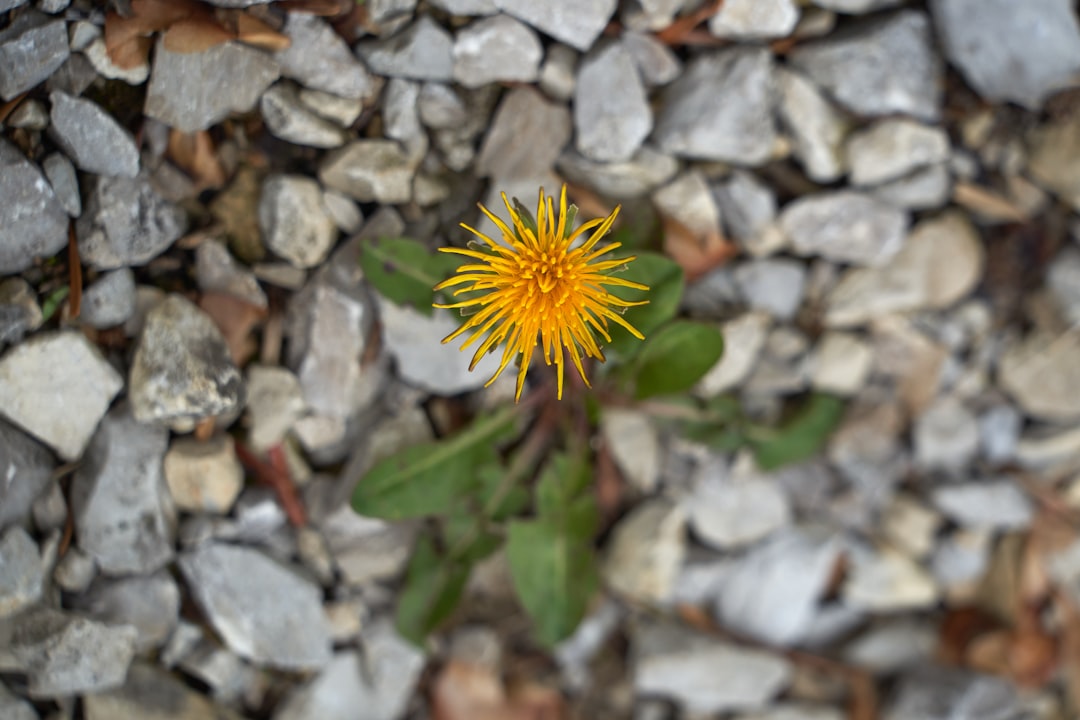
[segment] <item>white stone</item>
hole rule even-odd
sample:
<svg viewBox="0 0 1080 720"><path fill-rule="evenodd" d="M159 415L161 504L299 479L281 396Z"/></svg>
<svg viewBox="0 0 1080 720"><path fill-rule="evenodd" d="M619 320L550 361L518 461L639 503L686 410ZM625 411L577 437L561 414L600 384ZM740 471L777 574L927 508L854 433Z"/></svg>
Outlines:
<svg viewBox="0 0 1080 720"><path fill-rule="evenodd" d="M602 44L583 59L578 69L573 106L573 115L576 132L576 147L583 156L598 162L620 162L630 160L653 128L652 113L641 77L623 43Z"/></svg>
<svg viewBox="0 0 1080 720"><path fill-rule="evenodd" d="M709 20L709 31L717 37L745 40L777 38L789 35L794 29L799 19L799 7L793 0L727 0Z"/></svg>
<svg viewBox="0 0 1080 720"><path fill-rule="evenodd" d="M1067 422L1080 418L1080 361L1080 328L1074 328L1056 338L1038 334L1005 348L998 366L998 381L1003 389L1011 395L1028 415L1038 419L1055 422Z"/></svg>
<svg viewBox="0 0 1080 720"><path fill-rule="evenodd" d="M698 479L694 490L683 502L693 533L704 543L719 550L732 550L761 540L777 530L790 524L792 517L790 505L786 495L776 482L766 477L754 478L722 478L707 476Z"/></svg>
<svg viewBox="0 0 1080 720"><path fill-rule="evenodd" d="M321 264L327 257L337 237L337 228L325 206L320 185L309 177L296 175L276 175L267 179L263 185L258 210L259 224L268 248L295 266L301 268L309 268Z"/></svg>
<svg viewBox="0 0 1080 720"><path fill-rule="evenodd" d="M881 528L884 537L902 551L913 558L920 559L928 555L934 546L936 533L942 524L942 517L939 513L928 507L912 496L905 494L897 494L891 500L881 516Z"/></svg>
<svg viewBox="0 0 1080 720"><path fill-rule="evenodd" d="M721 232L721 214L715 198L705 176L699 171L691 169L681 174L674 180L653 192L651 198L655 206L664 216L674 219L698 237L708 237Z"/></svg>
<svg viewBox="0 0 1080 720"><path fill-rule="evenodd" d="M780 217L780 226L790 240L793 251L800 256L816 255L832 261L869 266L882 266L892 260L902 247L907 233L909 220L906 212L866 195L848 190L838 190L805 195L785 206Z"/></svg>
<svg viewBox="0 0 1080 720"><path fill-rule="evenodd" d="M845 396L855 395L864 387L871 371L873 362L873 351L869 344L854 334L830 331L820 341L814 352L812 361L811 382L814 388L820 391Z"/></svg>
<svg viewBox="0 0 1080 720"><path fill-rule="evenodd" d="M849 181L854 185L865 186L876 185L899 178L918 168L945 162L949 158L950 150L949 138L944 129L925 125L910 119L897 118L881 120L852 134L847 140L847 154L850 171Z"/></svg>
<svg viewBox="0 0 1080 720"><path fill-rule="evenodd" d="M718 395L737 386L748 377L756 364L767 339L771 320L767 313L759 312L751 312L723 324L722 331L725 341L725 351L720 360L702 377L696 388L696 393L706 398Z"/></svg>
<svg viewBox="0 0 1080 720"><path fill-rule="evenodd" d="M534 82L538 77L543 48L534 31L521 22L507 15L500 14L474 22L458 32L453 49L453 72L455 80L466 87L473 88L495 82Z"/></svg>
<svg viewBox="0 0 1080 720"><path fill-rule="evenodd" d="M849 554L849 572L840 592L844 602L854 608L872 612L893 612L926 608L937 602L939 593L934 581L928 572L910 558L895 550L887 548L876 550L859 547Z"/></svg>
<svg viewBox="0 0 1080 720"><path fill-rule="evenodd" d="M978 429L976 417L956 398L947 396L937 400L917 419L913 430L916 460L921 467L929 469L960 470L973 460L978 450Z"/></svg>
<svg viewBox="0 0 1080 720"><path fill-rule="evenodd" d="M810 179L820 183L829 183L841 177L845 170L844 142L850 123L846 116L833 105L815 85L801 74L787 69L778 69L776 76L779 90L779 113L785 127L792 136L794 154Z"/></svg>
<svg viewBox="0 0 1080 720"><path fill-rule="evenodd" d="M613 591L633 601L652 604L662 604L670 600L686 550L685 526L686 520L683 510L676 504L667 499L657 498L638 506L616 526L608 543L602 567L603 578Z"/></svg>
<svg viewBox="0 0 1080 720"><path fill-rule="evenodd" d="M253 364L247 368L246 421L249 428L249 444L255 451L264 451L280 443L303 413L305 408L302 389L296 376L286 368Z"/></svg>
<svg viewBox="0 0 1080 720"><path fill-rule="evenodd" d="M998 480L941 486L934 489L931 496L934 503L940 510L961 526L970 528L1012 531L1027 528L1032 520L1034 511L1030 500L1015 484L1007 480Z"/></svg>
<svg viewBox="0 0 1080 720"><path fill-rule="evenodd" d="M627 409L612 408L603 412L601 426L606 445L611 451L617 465L629 484L642 493L649 494L655 491L659 480L661 468L661 449L658 433L647 414Z"/></svg>

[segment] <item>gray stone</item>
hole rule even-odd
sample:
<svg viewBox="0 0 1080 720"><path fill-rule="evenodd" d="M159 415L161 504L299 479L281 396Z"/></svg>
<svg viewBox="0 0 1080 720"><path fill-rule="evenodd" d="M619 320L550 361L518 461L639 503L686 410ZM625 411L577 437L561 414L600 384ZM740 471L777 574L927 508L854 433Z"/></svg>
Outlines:
<svg viewBox="0 0 1080 720"><path fill-rule="evenodd" d="M209 316L183 297L173 294L149 311L135 353L130 372L128 392L135 418L142 422L166 423L179 432L189 431L201 420L235 410L240 403L242 388L241 375L232 360L222 334Z"/></svg>
<svg viewBox="0 0 1080 720"><path fill-rule="evenodd" d="M722 236L720 211L714 195L702 173L695 170L688 170L672 181L652 194L653 204L661 215L677 222L693 235L699 238L713 238Z"/></svg>
<svg viewBox="0 0 1080 720"><path fill-rule="evenodd" d="M37 335L13 348L0 359L0 412L14 423L50 446L65 460L73 461L78 459L111 401L123 386L122 379L81 332L65 331Z"/></svg>
<svg viewBox="0 0 1080 720"><path fill-rule="evenodd" d="M80 316L81 321L87 325L97 328L106 328L124 324L134 314L136 290L134 276L129 267L107 272L87 288L83 295Z"/></svg>
<svg viewBox="0 0 1080 720"><path fill-rule="evenodd" d="M380 31L390 27L398 27L414 15L418 0L370 0L366 9L371 22L378 26Z"/></svg>
<svg viewBox="0 0 1080 720"><path fill-rule="evenodd" d="M876 185L896 179L921 167L945 162L951 153L948 136L943 129L924 125L918 122L901 118L880 120L848 137L847 148L851 184L863 186Z"/></svg>
<svg viewBox="0 0 1080 720"><path fill-rule="evenodd" d="M37 546L27 532L19 526L8 529L0 539L0 618L11 616L38 601L42 596L45 569Z"/></svg>
<svg viewBox="0 0 1080 720"><path fill-rule="evenodd" d="M1080 363L1076 362L1080 348L1080 329L1073 329L1057 337L1036 334L1023 341L1010 344L1005 348L998 365L998 384L1013 397L1028 416L1052 422L1068 422L1080 418L1080 393L1075 392L1075 388L1080 387Z"/></svg>
<svg viewBox="0 0 1080 720"><path fill-rule="evenodd" d="M286 83L279 83L264 92L259 102L260 112L269 131L276 137L295 144L318 148L328 148L339 147L346 142L347 134L340 126L331 121L321 117L302 103L295 87Z"/></svg>
<svg viewBox="0 0 1080 720"><path fill-rule="evenodd" d="M35 500L45 492L52 478L54 460L46 448L12 425L0 419L0 478L4 479L0 484L0 530L14 524L25 524Z"/></svg>
<svg viewBox="0 0 1080 720"><path fill-rule="evenodd" d="M0 96L5 102L41 83L63 64L70 54L66 25L63 19L55 19L35 10L29 10L18 15L10 25L0 32Z"/></svg>
<svg viewBox="0 0 1080 720"><path fill-rule="evenodd" d="M508 92L499 105L476 162L476 172L482 176L493 176L496 181L537 178L550 171L572 135L570 112L562 105L546 101L541 94L527 87L520 87Z"/></svg>
<svg viewBox="0 0 1080 720"><path fill-rule="evenodd" d="M173 53L159 41L154 51L154 61L144 108L145 114L183 132L193 132L205 129L223 120L233 112L247 112L253 109L262 94L280 75L279 63L265 52L241 43L227 42L198 53ZM206 82L206 77L216 77L219 81L211 83Z"/></svg>
<svg viewBox="0 0 1080 720"><path fill-rule="evenodd" d="M355 141L328 154L321 163L318 174L320 181L326 186L363 202L375 201L383 204L406 203L412 198L412 181L418 164L398 142L378 138Z"/></svg>
<svg viewBox="0 0 1080 720"><path fill-rule="evenodd" d="M952 397L945 397L938 400L917 419L913 431L916 459L920 466L929 469L960 470L972 461L978 449L978 430L976 418L960 401Z"/></svg>
<svg viewBox="0 0 1080 720"><path fill-rule="evenodd" d="M0 347L4 344L17 344L28 333L37 329L43 324L43 315L34 291L26 281L20 278L12 277L0 282Z"/></svg>
<svg viewBox="0 0 1080 720"><path fill-rule="evenodd" d="M1012 459L1015 455L1024 417L1011 405L1004 404L989 408L978 417L981 454L989 463L1003 463Z"/></svg>
<svg viewBox="0 0 1080 720"><path fill-rule="evenodd" d="M866 195L846 190L822 192L804 196L784 207L779 220L781 228L788 237L794 252L800 256L815 255L834 261L861 265L880 266L891 260L900 250L904 242L909 220L905 212Z"/></svg>
<svg viewBox="0 0 1080 720"><path fill-rule="evenodd" d="M802 304L804 287L806 278L806 268L804 263L788 259L762 259L741 263L734 270L735 279L742 295L751 309L765 311L779 320L789 320L793 318Z"/></svg>
<svg viewBox="0 0 1080 720"><path fill-rule="evenodd" d="M592 161L569 149L558 158L557 168L569 181L582 184L607 197L619 200L632 200L648 194L674 177L679 170L679 162L669 154L661 153L646 144L627 162L599 163Z"/></svg>
<svg viewBox="0 0 1080 720"><path fill-rule="evenodd" d="M5 12L24 5L29 0L0 0L0 12Z"/></svg>
<svg viewBox="0 0 1080 720"><path fill-rule="evenodd" d="M753 255L768 254L780 249L785 239L775 226L777 215L777 198L771 187L749 172L739 170L735 172L722 184L715 189L716 199L729 234L739 242L740 246Z"/></svg>
<svg viewBox="0 0 1080 720"><path fill-rule="evenodd" d="M716 606L717 615L724 626L778 646L787 646L798 643L810 634L819 611L818 606L826 590L836 563L841 556L842 546L838 540L823 533L796 527L775 534L736 560L723 584Z"/></svg>
<svg viewBox="0 0 1080 720"><path fill-rule="evenodd" d="M414 525L406 523L395 523L359 516L348 510L335 513L322 523L322 528L326 536L329 549L346 585L352 587L368 587L377 582L391 580L401 575L410 558L417 531ZM423 434L417 433L416 442L431 440L429 433Z"/></svg>
<svg viewBox="0 0 1080 720"><path fill-rule="evenodd" d="M36 165L27 160L21 151L5 140L0 139L0 197L6 198L0 205L0 275L15 274L31 266L37 259L53 255L66 245L68 217L55 194Z"/></svg>
<svg viewBox="0 0 1080 720"><path fill-rule="evenodd" d="M559 44L553 44L548 50L540 71L539 80L539 87L547 95L553 99L568 102L573 95L576 83L576 68L578 60L578 54L573 48Z"/></svg>
<svg viewBox="0 0 1080 720"><path fill-rule="evenodd" d="M41 131L47 129L50 121L48 112L45 107L44 103L27 97L8 115L5 124L11 127L35 131Z"/></svg>
<svg viewBox="0 0 1080 720"><path fill-rule="evenodd" d="M353 54L346 43L325 20L312 14L289 12L282 33L289 36L292 44L286 49L278 52L274 55L283 76L291 78L308 88L323 91L346 98L371 100L378 91L378 81Z"/></svg>
<svg viewBox="0 0 1080 720"><path fill-rule="evenodd" d="M72 97L63 92L55 91L50 94L52 108L50 112L52 135L60 147L81 170L92 173L134 178L139 172L139 152L132 135L115 121L103 108L88 100Z"/></svg>
<svg viewBox="0 0 1080 720"><path fill-rule="evenodd" d="M739 385L747 378L758 360L767 338L771 320L768 314L763 312L748 312L722 324L722 332L725 339L725 350L722 356L717 362L700 380L696 388L698 394L705 397L713 397Z"/></svg>
<svg viewBox="0 0 1080 720"><path fill-rule="evenodd" d="M78 546L93 558L105 573L116 574L153 572L172 560L173 521L163 478L162 461L167 445L167 430L136 422L125 405L118 405L103 419L87 451L85 463L77 470L72 485L71 500Z"/></svg>
<svg viewBox="0 0 1080 720"><path fill-rule="evenodd" d="M58 587L66 592L80 594L87 590L97 575L97 567L94 559L75 546L69 548L57 564L52 577Z"/></svg>
<svg viewBox="0 0 1080 720"><path fill-rule="evenodd" d="M631 487L644 494L655 492L660 479L662 455L659 433L649 416L642 412L629 409L612 408L603 410L601 429L607 447L610 451L616 464Z"/></svg>
<svg viewBox="0 0 1080 720"><path fill-rule="evenodd" d="M602 567L602 573L606 583L611 590L633 601L651 604L662 604L670 600L686 550L686 514L679 505L665 498L655 498L640 505L616 525L608 542Z"/></svg>
<svg viewBox="0 0 1080 720"><path fill-rule="evenodd" d="M206 240L199 245L195 252L195 272L198 285L203 292L217 292L235 296L256 307L264 309L268 307L268 301L254 273L237 262L223 242L216 240Z"/></svg>
<svg viewBox="0 0 1080 720"><path fill-rule="evenodd" d="M308 108L321 117L331 121L344 128L350 127L358 119L364 108L364 101L360 99L344 98L327 92L300 87L298 96L301 102Z"/></svg>
<svg viewBox="0 0 1080 720"><path fill-rule="evenodd" d="M36 529L41 533L50 533L55 530L62 530L66 525L69 513L67 500L58 483L50 483L44 492L35 499L31 506L31 515ZM51 536L47 540L51 541Z"/></svg>
<svg viewBox="0 0 1080 720"><path fill-rule="evenodd" d="M764 39L785 37L795 29L800 14L798 5L792 0L727 0L709 20L709 30L716 37L744 40Z"/></svg>
<svg viewBox="0 0 1080 720"><path fill-rule="evenodd" d="M846 649L844 654L847 661L879 673L894 673L904 669L918 667L934 654L938 646L938 632L933 625L918 620L902 619L888 622L879 626L870 628L867 632L856 638Z"/></svg>
<svg viewBox="0 0 1080 720"><path fill-rule="evenodd" d="M668 47L651 35L639 32L627 31L622 35L622 44L633 60L645 86L654 87L665 85L677 78L682 71L682 64L677 55Z"/></svg>
<svg viewBox="0 0 1080 720"><path fill-rule="evenodd" d="M538 79L540 62L543 55L543 48L534 31L519 21L507 15L499 14L473 23L458 32L453 48L453 79L466 87L476 87L495 82L532 82Z"/></svg>
<svg viewBox="0 0 1080 720"><path fill-rule="evenodd" d="M581 51L588 50L606 26L616 8L616 0L552 0L541 5L529 0L494 0L498 9L522 20L538 30Z"/></svg>
<svg viewBox="0 0 1080 720"><path fill-rule="evenodd" d="M915 170L906 176L875 186L871 192L874 197L895 206L915 211L939 208L947 204L952 194L952 177L949 167L945 162Z"/></svg>
<svg viewBox="0 0 1080 720"><path fill-rule="evenodd" d="M180 603L180 592L176 581L170 573L163 570L147 576L136 576L110 580L101 579L85 594L76 599L75 606L92 618L113 626L126 625L134 627L138 633L135 645L137 652L143 653L162 647L176 627Z"/></svg>
<svg viewBox="0 0 1080 720"><path fill-rule="evenodd" d="M902 677L890 700L886 703L882 711L884 720L1034 720L1038 715L1028 701L1021 696L1013 684L1003 679L955 668L924 664Z"/></svg>
<svg viewBox="0 0 1080 720"><path fill-rule="evenodd" d="M809 178L820 183L828 183L836 180L844 174L844 142L850 122L822 93L813 83L800 73L781 67L777 71L777 83L779 91L779 114L784 126L792 136L793 152Z"/></svg>
<svg viewBox="0 0 1080 720"><path fill-rule="evenodd" d="M1014 101L1032 110L1038 110L1046 98L1056 91L1074 84L1076 74L1080 69L1080 33L1074 4L1066 0L1036 0L1020 3L1003 0L935 0L930 6L946 55L981 96L990 101Z"/></svg>
<svg viewBox="0 0 1080 720"><path fill-rule="evenodd" d="M498 11L493 0L431 0L433 5L453 15L464 16L479 16L495 14Z"/></svg>
<svg viewBox="0 0 1080 720"><path fill-rule="evenodd" d="M9 649L27 675L30 698L53 698L104 691L122 684L134 654L137 631L129 626L110 626L74 615L42 607L24 613L14 625Z"/></svg>
<svg viewBox="0 0 1080 720"><path fill-rule="evenodd" d="M1033 178L1045 188L1055 193L1075 210L1080 208L1080 114L1065 113L1034 130L1029 137L1028 171Z"/></svg>
<svg viewBox="0 0 1080 720"><path fill-rule="evenodd" d="M868 612L884 613L929 608L937 602L939 593L933 577L921 566L908 556L895 549L888 547L878 549L857 545L848 550L848 572L841 590L841 597L848 607Z"/></svg>
<svg viewBox="0 0 1080 720"><path fill-rule="evenodd" d="M77 218L82 214L82 207L80 191L74 166L68 158L60 153L52 153L43 160L42 169L59 201L70 217Z"/></svg>
<svg viewBox="0 0 1080 720"><path fill-rule="evenodd" d="M179 661L179 667L184 673L205 684L214 700L227 705L237 705L245 701L256 702L265 691L265 684L261 688L256 670L236 654L223 647L216 641L204 637Z"/></svg>
<svg viewBox="0 0 1080 720"><path fill-rule="evenodd" d="M789 56L789 61L856 114L879 116L901 113L932 122L940 117L943 86L943 63L935 52L930 23L924 14L915 10L903 10L854 24L825 38L799 45Z"/></svg>
<svg viewBox="0 0 1080 720"><path fill-rule="evenodd" d="M241 720L241 716L228 708L213 703L201 693L191 689L174 675L147 664L136 663L131 666L122 687L107 691L87 695L82 698L83 710L86 720L208 720Z"/></svg>
<svg viewBox="0 0 1080 720"><path fill-rule="evenodd" d="M121 267L144 265L163 252L184 233L187 227L187 217L184 211L161 196L152 186L147 176L143 174L135 178L97 176L93 179L85 211L76 224L80 256L83 262L99 270L107 270Z"/></svg>
<svg viewBox="0 0 1080 720"><path fill-rule="evenodd" d="M728 551L758 542L792 522L792 513L788 499L776 482L766 477L735 478L721 476L714 472L699 472L693 492L685 499L684 504L691 529L702 542L716 549Z"/></svg>
<svg viewBox="0 0 1080 720"><path fill-rule="evenodd" d="M1067 248L1060 252L1051 264L1046 275L1046 284L1062 315L1071 324L1080 324L1080 251L1075 248Z"/></svg>
<svg viewBox="0 0 1080 720"><path fill-rule="evenodd" d="M387 137L402 142L409 154L424 155L427 147L427 138L420 121L419 113L417 108L421 83L400 78L392 78L387 84L382 97L382 115L384 126L383 132Z"/></svg>
<svg viewBox="0 0 1080 720"><path fill-rule="evenodd" d="M628 161L640 147L653 127L652 114L640 76L629 53L621 42L613 42L599 45L584 58L579 68L573 103L574 123L576 131L576 147L583 156L598 162Z"/></svg>
<svg viewBox="0 0 1080 720"><path fill-rule="evenodd" d="M180 558L180 567L191 591L207 618L231 650L251 661L286 670L312 669L325 665L331 658L329 628L323 612L320 589L304 578L261 553L248 548L207 542Z"/></svg>
<svg viewBox="0 0 1080 720"><path fill-rule="evenodd" d="M654 135L659 149L678 155L696 159L723 161L746 165L761 165L772 155L776 132L773 109L774 101L772 55L767 49L746 47L725 49L699 56L689 63L681 76L665 89Z"/></svg>
<svg viewBox="0 0 1080 720"><path fill-rule="evenodd" d="M322 198L326 211L338 229L347 234L354 234L360 231L364 221L363 214L355 201L341 193L331 190L323 191Z"/></svg>
<svg viewBox="0 0 1080 720"><path fill-rule="evenodd" d="M27 701L11 693L3 683L0 683L0 715L7 720L39 720L39 715L32 705Z"/></svg>
<svg viewBox="0 0 1080 720"><path fill-rule="evenodd" d="M812 0L813 4L821 8L847 14L863 14L882 9L899 5L907 0Z"/></svg>
<svg viewBox="0 0 1080 720"><path fill-rule="evenodd" d="M649 623L634 629L632 636L633 682L635 692L640 695L665 697L673 700L689 713L712 715L738 710L762 708L783 691L791 679L793 671L789 661L780 656L714 639L702 633L668 623Z"/></svg>
<svg viewBox="0 0 1080 720"><path fill-rule="evenodd" d="M931 494L932 501L941 511L963 527L1008 531L1024 529L1030 525L1034 514L1031 501L1017 486L1008 480L998 480L942 486L934 489Z"/></svg>
<svg viewBox="0 0 1080 720"><path fill-rule="evenodd" d="M380 75L420 80L449 81L453 79L453 37L428 15L424 14L405 30L389 38L362 42L357 46L357 50L372 71Z"/></svg>
<svg viewBox="0 0 1080 720"><path fill-rule="evenodd" d="M247 368L247 391L246 410L249 444L256 451L264 451L280 443L302 414L305 408L302 389L296 376L286 368L253 364Z"/></svg>
<svg viewBox="0 0 1080 720"><path fill-rule="evenodd" d="M449 129L464 123L469 115L464 98L449 84L428 82L423 85L418 96L417 103L419 116L424 125L432 129Z"/></svg>
<svg viewBox="0 0 1080 720"><path fill-rule="evenodd" d="M300 268L309 268L320 264L327 258L337 237L338 232L323 203L322 192L317 182L305 176L297 175L273 175L264 182L258 209L259 224L267 247L279 256Z"/></svg>
<svg viewBox="0 0 1080 720"><path fill-rule="evenodd" d="M207 440L199 440L192 438L178 438L174 440L164 458L163 472L172 500L178 509L193 512L224 514L231 509L244 484L244 472L236 455L234 442L229 435L219 435Z"/></svg>
<svg viewBox="0 0 1080 720"><path fill-rule="evenodd" d="M465 116L461 122L450 127L436 130L432 135L433 143L440 153L443 165L448 169L455 172L463 172L470 168L478 153L478 138L489 131L492 125L491 114L501 95L501 89L494 85L487 85L480 88L462 93L464 97ZM569 113L563 108L565 115L566 137L569 138Z"/></svg>

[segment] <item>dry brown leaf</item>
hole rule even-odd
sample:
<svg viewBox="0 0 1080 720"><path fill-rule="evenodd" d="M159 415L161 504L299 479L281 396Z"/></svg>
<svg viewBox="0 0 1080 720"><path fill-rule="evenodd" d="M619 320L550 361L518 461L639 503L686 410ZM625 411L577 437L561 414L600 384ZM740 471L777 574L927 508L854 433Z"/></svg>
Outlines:
<svg viewBox="0 0 1080 720"><path fill-rule="evenodd" d="M476 664L452 660L442 668L433 684L432 693L432 712L434 720L559 720L564 717L564 701L557 691L532 684L523 685L508 694L501 682L491 670Z"/></svg>
<svg viewBox="0 0 1080 720"><path fill-rule="evenodd" d="M1022 208L1005 197L986 188L966 182L956 182L953 191L953 200L959 205L989 219L1004 222L1025 222L1030 219Z"/></svg>
<svg viewBox="0 0 1080 720"><path fill-rule="evenodd" d="M163 36L163 46L169 51L179 53L196 53L205 51L229 41L235 39L235 35L211 17L207 16L197 16L178 21L171 25L165 32Z"/></svg>
<svg viewBox="0 0 1080 720"><path fill-rule="evenodd" d="M164 30L179 21L194 15L206 13L207 7L194 0L132 0L131 5L132 17L138 19L144 28L146 33Z"/></svg>
<svg viewBox="0 0 1080 720"><path fill-rule="evenodd" d="M252 335L253 331L265 317L266 311L235 296L219 292L207 292L202 295L199 302L200 308L208 314L222 332L234 363L241 366L257 349L257 345Z"/></svg>
<svg viewBox="0 0 1080 720"><path fill-rule="evenodd" d="M738 253L737 247L725 239L718 229L702 235L695 232L682 223L669 217L663 215L664 249L668 256L682 267L689 282L696 280L711 270L724 264Z"/></svg>
<svg viewBox="0 0 1080 720"><path fill-rule="evenodd" d="M287 49L291 44L291 38L275 30L258 18L248 13L240 12L236 18L236 33L237 39L243 42L266 50L275 52Z"/></svg>
<svg viewBox="0 0 1080 720"><path fill-rule="evenodd" d="M351 10L357 4L352 0L284 0L277 3L278 7L289 12L297 12L324 17L335 17Z"/></svg>
<svg viewBox="0 0 1080 720"><path fill-rule="evenodd" d="M187 173L194 180L197 191L222 188L226 181L225 172L217 155L212 139L206 130L193 133L184 133L172 128L169 137L167 153L172 162Z"/></svg>
<svg viewBox="0 0 1080 720"><path fill-rule="evenodd" d="M1061 642L1061 659L1065 686L1070 706L1075 717L1076 710L1080 710L1080 609L1065 592L1060 592L1055 595L1055 606L1061 619L1063 627Z"/></svg>
<svg viewBox="0 0 1080 720"><path fill-rule="evenodd" d="M113 63L123 69L131 69L148 63L152 41L143 23L136 18L124 18L111 11L106 17L104 35L106 52Z"/></svg>

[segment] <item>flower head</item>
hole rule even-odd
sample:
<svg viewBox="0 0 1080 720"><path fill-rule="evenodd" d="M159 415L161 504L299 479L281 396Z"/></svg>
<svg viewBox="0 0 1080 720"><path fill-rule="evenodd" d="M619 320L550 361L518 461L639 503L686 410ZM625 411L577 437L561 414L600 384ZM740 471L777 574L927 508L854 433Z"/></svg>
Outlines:
<svg viewBox="0 0 1080 720"><path fill-rule="evenodd" d="M546 363L557 367L558 398L562 397L565 349L584 383L589 385L582 363L583 356L605 360L596 335L609 343L608 320L616 323L641 340L644 336L621 316L625 308L648 303L626 301L608 292L604 286L620 286L648 292L647 286L610 275L635 258L607 259L603 257L620 246L617 242L597 247L600 240L609 231L619 212L618 206L607 218L590 220L576 229L571 228L577 207L567 208L566 188L564 184L556 214L553 199L540 190L535 220L520 204L511 205L504 192L502 198L511 217L510 227L481 204L479 209L500 229L503 242L498 242L468 225L461 226L483 241L470 243L470 248L439 248L443 252L466 256L476 261L459 266L457 274L434 287L436 291L458 286L453 296L468 295L462 301L434 305L440 308L459 308L472 313L461 327L443 339L444 344L470 332L461 349L480 341L470 364L471 371L485 354L506 341L499 367L485 387L494 382L514 357L520 357L515 399L520 399L525 377L537 345L541 345Z"/></svg>

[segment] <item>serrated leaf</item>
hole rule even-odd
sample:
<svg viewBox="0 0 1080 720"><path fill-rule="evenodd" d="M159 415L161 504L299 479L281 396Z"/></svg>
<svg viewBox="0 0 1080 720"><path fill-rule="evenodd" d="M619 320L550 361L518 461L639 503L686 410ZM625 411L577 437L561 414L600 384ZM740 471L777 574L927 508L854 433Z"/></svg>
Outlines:
<svg viewBox="0 0 1080 720"><path fill-rule="evenodd" d="M478 482L477 468L496 462L494 445L513 430L516 413L512 407L476 421L463 431L450 438L411 447L379 462L357 484L352 496L352 507L361 515L391 519L415 518L452 512L457 502L476 489Z"/></svg>
<svg viewBox="0 0 1080 720"><path fill-rule="evenodd" d="M609 292L625 300L638 301L647 299L649 304L628 308L623 318L648 338L650 334L676 314L685 286L684 272L675 262L660 254L649 252L644 252L637 255L636 259L628 265L627 270L616 275L621 279L642 283L650 287L649 293L628 288L610 287ZM609 322L609 332L613 340L606 348L624 359L630 358L641 348L641 341L616 324Z"/></svg>
<svg viewBox="0 0 1080 720"><path fill-rule="evenodd" d="M438 552L433 538L426 533L418 538L408 566L403 587L399 596L396 617L396 626L402 636L417 645L421 645L428 634L437 629L456 609L471 570L471 564L463 560L446 558Z"/></svg>
<svg viewBox="0 0 1080 720"><path fill-rule="evenodd" d="M791 420L782 427L770 433L767 439L751 439L757 462L762 469L768 471L812 457L821 450L842 418L844 407L843 400L834 396L822 394L814 394Z"/></svg>
<svg viewBox="0 0 1080 720"><path fill-rule="evenodd" d="M722 356L724 346L721 332L714 326L688 321L675 321L661 328L645 341L634 361L634 373L636 384L636 398L642 399L659 395L679 393L690 389Z"/></svg>
<svg viewBox="0 0 1080 720"><path fill-rule="evenodd" d="M420 242L409 238L391 237L371 240L361 245L360 264L366 279L381 295L400 305L410 305L420 312L430 316L434 296L433 287L451 275L461 263L460 257L449 254L432 252Z"/></svg>

